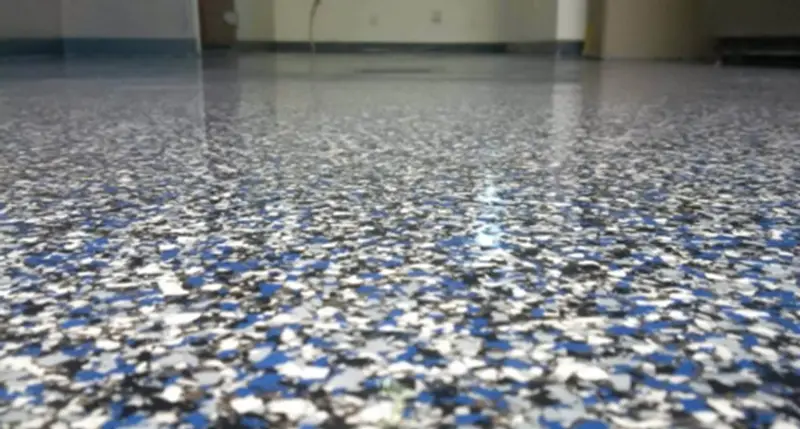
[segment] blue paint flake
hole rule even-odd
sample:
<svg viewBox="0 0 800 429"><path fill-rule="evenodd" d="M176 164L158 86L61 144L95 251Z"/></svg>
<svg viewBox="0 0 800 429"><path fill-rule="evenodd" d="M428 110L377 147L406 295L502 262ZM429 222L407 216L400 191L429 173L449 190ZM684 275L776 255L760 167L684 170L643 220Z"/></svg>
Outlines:
<svg viewBox="0 0 800 429"><path fill-rule="evenodd" d="M266 429L268 426L266 422L262 419L257 417L251 416L244 416L239 419L239 425L244 428L251 429Z"/></svg>
<svg viewBox="0 0 800 429"><path fill-rule="evenodd" d="M256 323L259 319L258 315L254 314L247 314L249 315L245 316L244 320L238 322L234 327L234 329L244 329L249 327Z"/></svg>
<svg viewBox="0 0 800 429"><path fill-rule="evenodd" d="M494 349L506 351L510 351L512 348L511 344L507 341L501 340L497 340L493 341L486 341L485 343L485 347L489 349Z"/></svg>
<svg viewBox="0 0 800 429"><path fill-rule="evenodd" d="M223 261L218 263L216 267L218 271L229 271L238 274L240 274L250 270L256 268L253 263L248 263L229 261Z"/></svg>
<svg viewBox="0 0 800 429"><path fill-rule="evenodd" d="M408 275L410 277L423 277L431 275L427 272L423 270L415 268L409 270Z"/></svg>
<svg viewBox="0 0 800 429"><path fill-rule="evenodd" d="M531 368L533 364L514 358L507 358L503 360L503 365L506 366L518 369L523 369L523 370Z"/></svg>
<svg viewBox="0 0 800 429"><path fill-rule="evenodd" d="M266 297L265 298L273 296L277 291L281 289L281 285L272 283L259 283L259 291L262 297Z"/></svg>
<svg viewBox="0 0 800 429"><path fill-rule="evenodd" d="M239 308L239 303L237 302L221 302L219 305L221 311L230 312L234 312L238 310Z"/></svg>
<svg viewBox="0 0 800 429"><path fill-rule="evenodd" d="M85 306L81 307L70 310L70 316L73 317L83 316L90 315L92 312L92 307L90 306Z"/></svg>
<svg viewBox="0 0 800 429"><path fill-rule="evenodd" d="M663 329L669 328L669 327L673 326L674 322L667 320L657 320L655 321L651 321L643 323L640 327L642 331L649 334L657 332Z"/></svg>
<svg viewBox="0 0 800 429"><path fill-rule="evenodd" d="M769 247L783 249L794 249L798 248L798 240L791 236L787 235L783 235L780 239L768 239L766 245Z"/></svg>
<svg viewBox="0 0 800 429"><path fill-rule="evenodd" d="M329 349L335 346L335 343L329 341L319 337L309 337L305 342L316 347L324 350Z"/></svg>
<svg viewBox="0 0 800 429"><path fill-rule="evenodd" d="M123 358L119 357L115 358L116 368L111 372L118 373L129 375L135 373L136 365L134 364L130 364L126 362Z"/></svg>
<svg viewBox="0 0 800 429"><path fill-rule="evenodd" d="M42 351L40 342L39 343L31 344L25 346L19 350L18 355L23 355L37 357L41 355Z"/></svg>
<svg viewBox="0 0 800 429"><path fill-rule="evenodd" d="M469 245L472 240L469 236L454 236L450 238L439 242L439 245L445 247L463 247Z"/></svg>
<svg viewBox="0 0 800 429"><path fill-rule="evenodd" d="M715 298L715 294L707 289L699 288L697 288L692 290L692 294L698 297L707 298Z"/></svg>
<svg viewBox="0 0 800 429"><path fill-rule="evenodd" d="M42 403L42 395L44 392L45 388L44 384L39 383L30 385L25 388L25 395L36 397L35 401L38 405Z"/></svg>
<svg viewBox="0 0 800 429"><path fill-rule="evenodd" d="M417 354L418 350L416 346L412 345L411 345L402 353L397 356L396 360L399 361L412 361L415 355Z"/></svg>
<svg viewBox="0 0 800 429"><path fill-rule="evenodd" d="M646 315L653 312L658 311L657 307L650 305L637 305L632 309L627 312L631 316L641 316Z"/></svg>
<svg viewBox="0 0 800 429"><path fill-rule="evenodd" d="M654 363L658 365L666 365L671 364L674 359L674 356L666 353L655 352L647 356L647 359Z"/></svg>
<svg viewBox="0 0 800 429"><path fill-rule="evenodd" d="M470 414L463 414L455 416L455 425L471 425L480 423L486 421L487 417L484 415L476 413Z"/></svg>
<svg viewBox="0 0 800 429"><path fill-rule="evenodd" d="M223 360L229 360L234 359L238 356L239 352L238 350L222 350L217 353L217 358Z"/></svg>
<svg viewBox="0 0 800 429"><path fill-rule="evenodd" d="M768 427L774 423L777 418L777 413L771 410L767 410L756 409L747 412L755 422L757 427Z"/></svg>
<svg viewBox="0 0 800 429"><path fill-rule="evenodd" d="M285 390L281 383L281 376L275 373L268 373L255 378L248 383L248 388L253 391L263 393L281 391Z"/></svg>
<svg viewBox="0 0 800 429"><path fill-rule="evenodd" d="M68 329L70 328L84 326L88 324L88 320L84 319L71 319L61 323L60 327L63 329Z"/></svg>
<svg viewBox="0 0 800 429"><path fill-rule="evenodd" d="M606 333L613 336L631 336L639 334L639 328L621 325L615 325L610 327L606 331Z"/></svg>
<svg viewBox="0 0 800 429"><path fill-rule="evenodd" d="M185 417L184 421L188 423L195 429L203 429L208 428L210 423L208 418L204 415L199 412L193 412Z"/></svg>
<svg viewBox="0 0 800 429"><path fill-rule="evenodd" d="M448 291L453 292L462 291L468 289L464 283L464 282L447 277L442 279L442 283Z"/></svg>
<svg viewBox="0 0 800 429"><path fill-rule="evenodd" d="M492 401L497 401L501 400L503 396L503 392L497 389L482 387L478 386L471 389L472 392L479 395L484 397Z"/></svg>
<svg viewBox="0 0 800 429"><path fill-rule="evenodd" d="M687 359L683 359L675 371L675 375L680 375L690 377L694 377L698 373L700 369L698 365L692 361Z"/></svg>
<svg viewBox="0 0 800 429"><path fill-rule="evenodd" d="M194 288L198 288L203 286L205 282L204 277L202 276L191 276L186 279L186 283L189 287Z"/></svg>
<svg viewBox="0 0 800 429"><path fill-rule="evenodd" d="M20 396L19 393L15 392L9 392L5 387L1 386L0 387L0 402L10 402Z"/></svg>
<svg viewBox="0 0 800 429"><path fill-rule="evenodd" d="M573 425L570 429L608 429L609 425L603 421L597 420L580 420Z"/></svg>
<svg viewBox="0 0 800 429"><path fill-rule="evenodd" d="M359 278L369 280L379 280L383 278L383 275L379 273L375 272L370 272L366 273L360 273L358 276Z"/></svg>
<svg viewBox="0 0 800 429"><path fill-rule="evenodd" d="M593 394L589 394L589 395L584 397L582 402L585 407L590 407L596 405L596 404L601 403L601 398L597 395Z"/></svg>
<svg viewBox="0 0 800 429"><path fill-rule="evenodd" d="M41 254L36 254L26 257L23 261L25 265L33 267L43 266L48 267L56 267L60 264L64 262L66 258L63 255L54 253L39 253Z"/></svg>
<svg viewBox="0 0 800 429"><path fill-rule="evenodd" d="M742 336L742 346L748 349L749 349L760 344L757 336L750 334L745 334L743 335Z"/></svg>
<svg viewBox="0 0 800 429"><path fill-rule="evenodd" d="M664 390L668 392L674 392L695 393L688 384L684 383L679 383L677 384L666 381L663 381L649 375L644 375L641 380L642 383L652 388L657 389Z"/></svg>
<svg viewBox="0 0 800 429"><path fill-rule="evenodd" d="M72 357L79 358L85 357L95 349L92 342L88 342L75 346L67 346L61 349L62 353Z"/></svg>
<svg viewBox="0 0 800 429"><path fill-rule="evenodd" d="M162 261L167 261L171 259L173 259L177 257L179 253L179 249L175 248L176 249L171 249L161 252L160 257Z"/></svg>
<svg viewBox="0 0 800 429"><path fill-rule="evenodd" d="M566 342L557 343L555 349L558 350L562 349L570 352L582 354L591 354L593 350L591 346L585 343L581 342L576 342L568 341Z"/></svg>
<svg viewBox="0 0 800 429"><path fill-rule="evenodd" d="M702 399L697 398L693 399L687 399L681 400L681 404L684 410L689 413L704 411L708 409L706 402Z"/></svg>
<svg viewBox="0 0 800 429"><path fill-rule="evenodd" d="M105 375L99 372L91 370L79 370L75 375L75 380L81 382L96 381L104 379Z"/></svg>
<svg viewBox="0 0 800 429"><path fill-rule="evenodd" d="M362 295L366 295L370 297L377 295L379 291L377 287L373 285L363 285L359 287L358 287L356 291L360 294Z"/></svg>
<svg viewBox="0 0 800 429"><path fill-rule="evenodd" d="M426 391L421 391L423 392L420 392L415 401L425 404L431 404L433 403L435 398L430 392Z"/></svg>

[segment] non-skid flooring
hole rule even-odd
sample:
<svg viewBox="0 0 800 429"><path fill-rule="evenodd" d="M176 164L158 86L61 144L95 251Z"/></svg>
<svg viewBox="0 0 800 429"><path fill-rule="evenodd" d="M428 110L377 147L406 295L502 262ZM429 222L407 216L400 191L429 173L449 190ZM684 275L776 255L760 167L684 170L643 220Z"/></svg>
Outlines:
<svg viewBox="0 0 800 429"><path fill-rule="evenodd" d="M2 427L73 429L139 427L222 428L472 427L477 428L796 428L800 423L800 82L796 72L664 63L550 61L519 56L454 57L372 55L252 56L191 60L88 60L7 62L0 64L0 423Z"/></svg>

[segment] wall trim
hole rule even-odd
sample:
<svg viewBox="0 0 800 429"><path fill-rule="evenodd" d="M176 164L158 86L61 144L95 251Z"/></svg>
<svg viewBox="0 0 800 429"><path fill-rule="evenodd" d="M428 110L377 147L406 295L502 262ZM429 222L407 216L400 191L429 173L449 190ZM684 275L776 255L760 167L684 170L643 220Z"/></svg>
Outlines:
<svg viewBox="0 0 800 429"><path fill-rule="evenodd" d="M65 55L93 55L116 56L143 55L186 56L197 55L197 41L191 38L181 39L156 39L134 38L64 38L63 43L63 50Z"/></svg>
<svg viewBox="0 0 800 429"><path fill-rule="evenodd" d="M96 38L66 38L64 39L16 39L0 40L0 56L37 55L91 55L114 56L147 55L188 56L197 54L197 41L193 39ZM430 53L488 54L513 53L553 56L559 58L576 58L582 55L583 41L540 41L542 42L494 43L405 43L383 42L317 42L316 47L318 53ZM238 41L233 49L240 52L275 52L298 53L310 52L309 43L302 42Z"/></svg>
<svg viewBox="0 0 800 429"><path fill-rule="evenodd" d="M405 43L383 42L316 42L316 48L318 53L423 53L427 52L448 53L519 53L554 56L560 58L576 58L582 56L583 48L583 41L577 40L567 40L565 41L552 41L507 43L503 42L489 43ZM235 47L236 51L247 52L256 52L260 51L296 53L311 52L308 42L238 41Z"/></svg>
<svg viewBox="0 0 800 429"><path fill-rule="evenodd" d="M579 40L565 40L563 41L548 41L526 42L516 42L508 44L508 51L514 53L553 56L559 58L577 58L582 57L584 42Z"/></svg>
<svg viewBox="0 0 800 429"><path fill-rule="evenodd" d="M318 53L422 53L426 52L449 53L505 53L507 44L502 42L492 43L413 43L391 42L316 42L315 46ZM258 51L297 53L310 52L310 44L304 41L288 42L253 41L238 41L235 48L239 51L249 52Z"/></svg>
<svg viewBox="0 0 800 429"><path fill-rule="evenodd" d="M17 38L13 39L0 39L0 57L7 56L47 55L59 56L63 54L63 45L61 40L57 38L47 39L23 38Z"/></svg>
<svg viewBox="0 0 800 429"><path fill-rule="evenodd" d="M795 67L800 66L800 36L756 36L754 37L722 37L717 39L715 50L719 61L724 64L739 65L790 66Z"/></svg>

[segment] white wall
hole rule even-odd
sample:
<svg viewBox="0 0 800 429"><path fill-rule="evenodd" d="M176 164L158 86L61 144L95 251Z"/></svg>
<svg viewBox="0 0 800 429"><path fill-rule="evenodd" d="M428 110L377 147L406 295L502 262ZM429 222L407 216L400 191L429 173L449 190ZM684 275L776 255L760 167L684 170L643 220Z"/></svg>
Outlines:
<svg viewBox="0 0 800 429"><path fill-rule="evenodd" d="M348 42L361 41L384 42L497 42L505 40L504 27L501 19L506 1L485 0L326 0L319 9L315 25L315 38L320 41L337 41ZM281 41L307 41L308 13L312 0L275 0L275 38ZM440 21L436 22L436 13L440 15Z"/></svg>
<svg viewBox="0 0 800 429"><path fill-rule="evenodd" d="M198 33L195 20L197 7L196 0L62 0L62 19L63 37L68 38L137 38L160 39L194 39Z"/></svg>
<svg viewBox="0 0 800 429"><path fill-rule="evenodd" d="M320 41L339 42L484 43L554 40L557 26L556 18L560 1L583 2L587 0L323 0L315 21L315 40ZM238 39L245 41L261 40L294 41L306 41L308 37L308 14L313 0L235 0L239 19Z"/></svg>
<svg viewBox="0 0 800 429"><path fill-rule="evenodd" d="M588 0L558 0L557 26L556 39L570 41L583 40L585 36L586 30L588 7Z"/></svg>
<svg viewBox="0 0 800 429"><path fill-rule="evenodd" d="M589 2L598 2L602 0L324 0L316 21L316 39L324 41L461 42L520 42L566 40L583 40L587 27L587 10ZM695 0L705 4L705 31L709 36L800 35L800 0ZM308 13L312 0L235 0L239 15L238 40L305 41L307 37ZM431 22L432 15L437 9L442 12L442 21L438 24Z"/></svg>
<svg viewBox="0 0 800 429"><path fill-rule="evenodd" d="M0 39L58 39L61 34L61 9L60 0L0 0Z"/></svg>
<svg viewBox="0 0 800 429"><path fill-rule="evenodd" d="M709 21L713 35L720 37L777 36L800 36L800 0L705 0L707 20Z"/></svg>
<svg viewBox="0 0 800 429"><path fill-rule="evenodd" d="M543 41L553 41L557 32L558 0L508 0L508 13L506 21L506 27L507 41L521 43Z"/></svg>

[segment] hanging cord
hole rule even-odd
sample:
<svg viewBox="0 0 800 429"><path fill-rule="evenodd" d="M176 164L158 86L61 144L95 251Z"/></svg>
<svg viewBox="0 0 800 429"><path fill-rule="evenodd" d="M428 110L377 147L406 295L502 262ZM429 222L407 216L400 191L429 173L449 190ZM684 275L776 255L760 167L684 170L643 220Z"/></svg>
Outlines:
<svg viewBox="0 0 800 429"><path fill-rule="evenodd" d="M321 0L314 0L310 10L309 17L309 33L308 38L310 46L311 51L312 55L316 53L316 48L314 38L314 22L317 10L321 4Z"/></svg>

